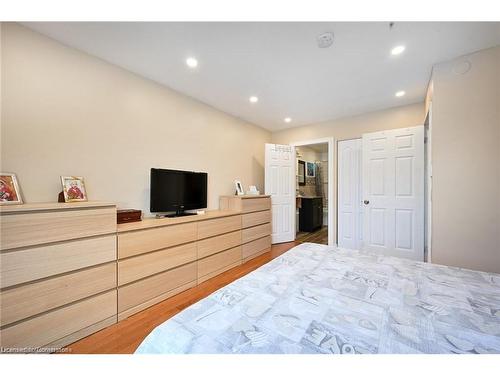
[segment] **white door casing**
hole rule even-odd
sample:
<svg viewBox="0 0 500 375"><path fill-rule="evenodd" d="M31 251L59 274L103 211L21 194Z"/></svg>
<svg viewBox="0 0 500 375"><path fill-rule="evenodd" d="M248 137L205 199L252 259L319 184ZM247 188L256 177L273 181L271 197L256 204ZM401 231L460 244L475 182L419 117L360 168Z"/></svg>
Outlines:
<svg viewBox="0 0 500 375"><path fill-rule="evenodd" d="M362 138L363 198L365 209L363 228L364 232L363 248L383 254L423 261L424 253L424 126L418 126L409 128L398 129L365 134Z"/></svg>
<svg viewBox="0 0 500 375"><path fill-rule="evenodd" d="M347 140L338 142L338 246L343 248L352 249L361 249L363 237L363 213L364 209L362 191L362 138Z"/></svg>
<svg viewBox="0 0 500 375"><path fill-rule="evenodd" d="M295 241L295 214L294 210L295 204L295 159L294 155L295 151L294 147L289 145L265 144L265 194L271 195L272 207L272 244L277 243Z"/></svg>

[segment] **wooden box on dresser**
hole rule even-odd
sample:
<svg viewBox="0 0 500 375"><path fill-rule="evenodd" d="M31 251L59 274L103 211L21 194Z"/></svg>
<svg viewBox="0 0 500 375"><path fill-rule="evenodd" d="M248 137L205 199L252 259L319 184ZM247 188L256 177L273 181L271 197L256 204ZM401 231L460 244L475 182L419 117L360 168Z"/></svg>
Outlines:
<svg viewBox="0 0 500 375"><path fill-rule="evenodd" d="M224 196L220 197L220 210L232 210L241 212L242 224L242 261L245 262L271 250L271 241L272 227L271 222L272 218L271 211L271 199L269 195L244 195L242 196Z"/></svg>
<svg viewBox="0 0 500 375"><path fill-rule="evenodd" d="M0 245L0 346L5 350L29 351L33 348L45 347L55 348L64 346L116 322L117 318L116 297L116 206L112 203L90 202L30 204L0 207L1 240Z"/></svg>

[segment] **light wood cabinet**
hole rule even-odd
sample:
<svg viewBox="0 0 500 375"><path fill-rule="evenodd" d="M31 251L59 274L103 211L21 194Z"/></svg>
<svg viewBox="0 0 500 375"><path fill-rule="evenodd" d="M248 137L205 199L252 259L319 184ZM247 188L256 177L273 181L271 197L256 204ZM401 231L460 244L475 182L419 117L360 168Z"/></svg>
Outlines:
<svg viewBox="0 0 500 375"><path fill-rule="evenodd" d="M175 218L147 219L140 222L116 225L116 208L114 204L93 202L75 203L32 204L0 207L1 240L0 245L0 345L4 347L57 347L77 340L209 279L269 250L271 229L271 201L269 196L235 197L221 197L221 210L209 211L205 214Z"/></svg>
<svg viewBox="0 0 500 375"><path fill-rule="evenodd" d="M1 242L0 255L0 346L10 348L31 348L66 345L117 321L116 288L116 207L113 203L85 202L72 204L67 203L33 204L0 207Z"/></svg>

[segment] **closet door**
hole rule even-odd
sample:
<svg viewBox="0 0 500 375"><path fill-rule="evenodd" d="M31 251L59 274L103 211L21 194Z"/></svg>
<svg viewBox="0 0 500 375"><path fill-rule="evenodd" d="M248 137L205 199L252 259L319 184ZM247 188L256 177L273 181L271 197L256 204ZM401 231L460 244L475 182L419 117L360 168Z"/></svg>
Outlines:
<svg viewBox="0 0 500 375"><path fill-rule="evenodd" d="M361 170L362 154L362 139L338 141L338 246L350 249L361 249L363 237L363 215Z"/></svg>
<svg viewBox="0 0 500 375"><path fill-rule="evenodd" d="M364 224L364 239L363 248L383 254L423 261L424 249L424 130L423 126L407 128L363 134L362 166L363 174L363 202L365 207Z"/></svg>

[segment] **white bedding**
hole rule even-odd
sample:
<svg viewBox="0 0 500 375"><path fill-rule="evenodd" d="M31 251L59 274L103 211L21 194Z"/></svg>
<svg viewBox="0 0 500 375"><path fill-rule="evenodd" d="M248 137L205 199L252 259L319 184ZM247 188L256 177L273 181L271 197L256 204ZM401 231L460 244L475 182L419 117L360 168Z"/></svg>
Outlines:
<svg viewBox="0 0 500 375"><path fill-rule="evenodd" d="M139 346L136 353L458 353L500 353L500 275L406 260L308 243L296 247L253 272L221 289L183 311L154 329Z"/></svg>

